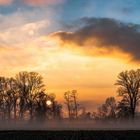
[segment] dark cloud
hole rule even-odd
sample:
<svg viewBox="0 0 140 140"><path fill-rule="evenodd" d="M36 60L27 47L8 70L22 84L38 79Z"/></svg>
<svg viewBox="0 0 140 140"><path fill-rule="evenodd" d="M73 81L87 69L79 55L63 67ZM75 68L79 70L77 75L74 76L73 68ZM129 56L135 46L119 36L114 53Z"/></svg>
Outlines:
<svg viewBox="0 0 140 140"><path fill-rule="evenodd" d="M95 45L99 48L113 49L118 49L124 52L132 55L133 59L138 60L140 60L140 25L124 23L116 20L115 19L103 18L83 18L78 21L79 25L79 27L78 29L71 33L67 32L59 32L55 34L55 35L60 37L64 42L68 42L77 44L78 46L85 47L94 47Z"/></svg>
<svg viewBox="0 0 140 140"><path fill-rule="evenodd" d="M125 15L129 15L133 13L135 10L135 9L129 7L125 7L125 8L120 9L121 13Z"/></svg>

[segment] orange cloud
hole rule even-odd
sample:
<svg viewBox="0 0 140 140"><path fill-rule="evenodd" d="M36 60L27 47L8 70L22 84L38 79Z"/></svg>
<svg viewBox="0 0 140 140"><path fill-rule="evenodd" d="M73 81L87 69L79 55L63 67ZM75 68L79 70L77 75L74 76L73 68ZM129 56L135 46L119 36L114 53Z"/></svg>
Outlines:
<svg viewBox="0 0 140 140"><path fill-rule="evenodd" d="M12 0L0 0L0 5L7 5L12 3Z"/></svg>
<svg viewBox="0 0 140 140"><path fill-rule="evenodd" d="M64 0L24 0L25 3L31 5L36 6L46 4L56 4L63 1Z"/></svg>

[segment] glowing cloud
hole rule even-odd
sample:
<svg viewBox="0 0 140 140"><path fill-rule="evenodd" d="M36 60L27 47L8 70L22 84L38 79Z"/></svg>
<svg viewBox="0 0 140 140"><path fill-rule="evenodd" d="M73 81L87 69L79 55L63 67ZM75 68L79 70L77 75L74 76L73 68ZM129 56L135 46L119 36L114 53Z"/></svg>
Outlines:
<svg viewBox="0 0 140 140"><path fill-rule="evenodd" d="M47 5L53 4L57 4L63 1L64 0L24 0L25 3L33 6L43 5L46 4L46 5L49 4Z"/></svg>
<svg viewBox="0 0 140 140"><path fill-rule="evenodd" d="M49 21L47 20L42 20L40 21L34 22L25 24L17 27L10 28L7 30L2 31L0 34L0 42L3 43L1 42L6 42L8 44L15 44L22 43L23 39L25 44L26 40L27 42L33 40L35 37L36 39L38 35L39 36L40 33L43 29L48 27L49 25Z"/></svg>
<svg viewBox="0 0 140 140"><path fill-rule="evenodd" d="M12 3L12 0L0 0L0 5L7 5Z"/></svg>

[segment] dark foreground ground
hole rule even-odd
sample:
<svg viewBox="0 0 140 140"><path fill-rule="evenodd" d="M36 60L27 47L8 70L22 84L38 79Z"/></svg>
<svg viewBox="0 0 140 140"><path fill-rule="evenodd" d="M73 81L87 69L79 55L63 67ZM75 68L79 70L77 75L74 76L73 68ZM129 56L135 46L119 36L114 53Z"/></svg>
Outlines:
<svg viewBox="0 0 140 140"><path fill-rule="evenodd" d="M0 140L140 140L140 130L129 130L125 131L125 130L120 131L116 130L113 131L109 130L99 131L101 130L85 131L76 130L74 131L0 131Z"/></svg>

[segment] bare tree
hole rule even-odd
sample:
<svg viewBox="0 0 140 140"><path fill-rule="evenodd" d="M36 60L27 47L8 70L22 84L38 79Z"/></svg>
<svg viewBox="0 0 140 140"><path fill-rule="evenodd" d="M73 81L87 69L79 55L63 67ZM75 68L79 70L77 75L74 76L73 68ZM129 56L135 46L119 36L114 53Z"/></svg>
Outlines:
<svg viewBox="0 0 140 140"><path fill-rule="evenodd" d="M118 80L116 81L117 82L114 84L119 86L118 90L119 96L124 97L122 98L126 98L125 99L129 105L130 110L131 114L131 116L134 120L136 107L140 97L140 69L136 69L138 70L133 70L121 72L118 76Z"/></svg>
<svg viewBox="0 0 140 140"><path fill-rule="evenodd" d="M17 94L17 90L15 89L17 89L15 85L16 85L15 82L16 81L12 78L10 78L0 77L0 106L2 111L3 109L3 114L4 118L7 117L9 119L11 119L11 113L14 108L14 117L15 119L16 109L16 104L17 98L18 98L16 94Z"/></svg>
<svg viewBox="0 0 140 140"><path fill-rule="evenodd" d="M55 119L61 119L62 117L62 106L63 108L62 104L61 104L56 101L55 102Z"/></svg>
<svg viewBox="0 0 140 140"><path fill-rule="evenodd" d="M35 111L36 119L39 121L44 121L46 116L47 107L46 103L47 99L47 94L45 92L41 92L39 93L38 93L35 99L36 100L36 104Z"/></svg>
<svg viewBox="0 0 140 140"><path fill-rule="evenodd" d="M0 107L2 119L5 119L6 117L6 106L5 99L7 88L7 78L3 77L0 77Z"/></svg>
<svg viewBox="0 0 140 140"><path fill-rule="evenodd" d="M11 106L10 104L8 104L12 107L14 115L14 119L16 120L17 114L16 116L17 112L17 103L19 96L18 89L16 84L16 80L13 78L9 78L8 81L8 87L9 89L7 94L11 102Z"/></svg>
<svg viewBox="0 0 140 140"><path fill-rule="evenodd" d="M116 114L117 106L116 101L114 97L110 97L106 99L106 103L105 103L108 109L109 113L108 115L109 117L114 119L115 117L116 119Z"/></svg>
<svg viewBox="0 0 140 140"><path fill-rule="evenodd" d="M128 100L125 99L127 98L123 98L122 100L118 102L117 110L118 110L117 114L117 118L120 119L129 119L131 115L131 110L130 109Z"/></svg>
<svg viewBox="0 0 140 140"><path fill-rule="evenodd" d="M101 105L98 109L98 111L96 115L99 119L115 119L116 118L117 110L117 106L116 101L114 97L108 97L105 102L105 103Z"/></svg>
<svg viewBox="0 0 140 140"><path fill-rule="evenodd" d="M78 116L78 110L77 97L77 90L72 90L71 96L72 96L74 104L74 109L76 119Z"/></svg>
<svg viewBox="0 0 140 140"><path fill-rule="evenodd" d="M77 95L77 91L76 90L72 90L70 93L70 91L66 92L65 91L64 98L66 102L65 102L67 106L68 110L68 114L70 119L75 118L79 117L78 116L78 110Z"/></svg>
<svg viewBox="0 0 140 140"><path fill-rule="evenodd" d="M68 111L68 115L70 119L71 117L71 109L70 105L71 107L70 102L70 92L68 91L69 92L65 92L64 95L65 102L67 106Z"/></svg>
<svg viewBox="0 0 140 140"><path fill-rule="evenodd" d="M46 118L61 118L62 112L62 105L58 103L55 99L55 94L46 94L44 88L43 79L38 73L34 72L28 72L24 71L26 72L20 72L17 74L15 80L14 78L10 78L0 77L0 116L4 119L9 119L14 118L16 121L17 117L22 120L26 115L26 118L29 114L29 119L33 121L35 114L37 119L44 120L46 116ZM46 102L49 101L49 104Z"/></svg>
<svg viewBox="0 0 140 140"><path fill-rule="evenodd" d="M28 72L24 71L26 72L20 72L20 73L16 75L16 80L19 91L19 98L20 100L19 105L20 107L19 112L19 116L22 120L23 116L23 113L27 110L25 109L29 109L30 115L31 120L33 116L33 112L34 100L37 94L45 90L44 89L43 79L38 73L34 72Z"/></svg>
<svg viewBox="0 0 140 140"><path fill-rule="evenodd" d="M62 105L60 104L55 100L52 101L52 105L51 108L52 106L53 119L61 119L62 117Z"/></svg>

